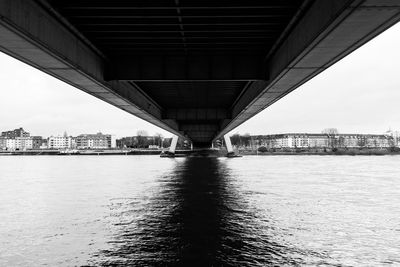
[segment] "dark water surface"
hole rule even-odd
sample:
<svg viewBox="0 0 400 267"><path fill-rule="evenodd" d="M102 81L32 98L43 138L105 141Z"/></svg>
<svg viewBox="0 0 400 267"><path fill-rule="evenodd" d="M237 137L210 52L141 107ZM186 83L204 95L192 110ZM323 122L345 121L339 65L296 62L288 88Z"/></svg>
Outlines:
<svg viewBox="0 0 400 267"><path fill-rule="evenodd" d="M0 164L0 266L82 266L177 266L280 266L284 265L365 266L400 265L400 156L361 157L333 156L251 156L240 158L160 158L156 156L68 156L64 157L50 156L15 157L1 156Z"/></svg>

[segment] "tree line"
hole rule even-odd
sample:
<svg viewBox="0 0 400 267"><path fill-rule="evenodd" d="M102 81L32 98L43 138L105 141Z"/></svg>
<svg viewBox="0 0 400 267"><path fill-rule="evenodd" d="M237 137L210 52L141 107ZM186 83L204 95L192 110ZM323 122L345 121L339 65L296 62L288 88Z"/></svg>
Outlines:
<svg viewBox="0 0 400 267"><path fill-rule="evenodd" d="M149 135L146 131L142 130L138 130L135 136L124 137L116 140L117 144L117 147L122 148L129 148L146 149L150 147L157 148L167 148L171 145L172 138L164 138L162 134L158 133L154 135ZM186 140L179 138L177 145L177 149L185 149L190 147L190 143Z"/></svg>

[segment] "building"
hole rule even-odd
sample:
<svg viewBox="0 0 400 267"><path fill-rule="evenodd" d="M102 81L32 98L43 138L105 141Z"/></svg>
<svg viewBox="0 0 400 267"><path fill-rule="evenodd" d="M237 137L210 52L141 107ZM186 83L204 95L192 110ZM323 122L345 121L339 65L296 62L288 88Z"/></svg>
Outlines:
<svg viewBox="0 0 400 267"><path fill-rule="evenodd" d="M17 137L13 140L15 140L15 148L18 150L23 150L32 149L33 147L33 142L31 137Z"/></svg>
<svg viewBox="0 0 400 267"><path fill-rule="evenodd" d="M6 149L9 150L16 150L17 146L16 148L16 140L14 139L6 139Z"/></svg>
<svg viewBox="0 0 400 267"><path fill-rule="evenodd" d="M290 133L286 134L269 135L261 136L252 136L251 141L252 139L252 147L256 146L257 147L264 146L264 147L273 149L278 148L295 148L326 147L328 143L327 135L323 134L318 134L296 133ZM254 144L254 140L256 141Z"/></svg>
<svg viewBox="0 0 400 267"><path fill-rule="evenodd" d="M76 137L76 148L81 149L104 149L115 148L116 146L116 139L114 135L107 134L103 134L100 132L96 134L82 134Z"/></svg>
<svg viewBox="0 0 400 267"><path fill-rule="evenodd" d="M329 144L329 137L325 134L308 134L308 147L315 148L323 148L328 146Z"/></svg>
<svg viewBox="0 0 400 267"><path fill-rule="evenodd" d="M42 143L40 147L38 148L41 149L48 149L48 139L42 139Z"/></svg>
<svg viewBox="0 0 400 267"><path fill-rule="evenodd" d="M7 148L7 144L6 140L8 139L4 138L6 137L0 136L0 150L6 150Z"/></svg>
<svg viewBox="0 0 400 267"><path fill-rule="evenodd" d="M267 135L251 136L252 141L251 145L254 149L262 146L268 149L286 149L309 148L387 148L400 145L397 139L390 135L359 134L337 134L333 135L325 134L295 133L286 133L288 134Z"/></svg>
<svg viewBox="0 0 400 267"><path fill-rule="evenodd" d="M72 137L63 135L65 136L50 136L48 139L47 143L47 147L50 149L68 149L72 148Z"/></svg>
<svg viewBox="0 0 400 267"><path fill-rule="evenodd" d="M12 130L10 131L6 131L1 133L1 136L4 137L8 138L13 139L17 137L29 137L30 135L30 133L25 131L22 127L21 128Z"/></svg>
<svg viewBox="0 0 400 267"><path fill-rule="evenodd" d="M42 146L45 140L40 136L31 136L32 142L32 148L35 149L40 149Z"/></svg>
<svg viewBox="0 0 400 267"><path fill-rule="evenodd" d="M29 137L18 137L14 138L0 138L0 149L5 150L23 150L32 149L33 147L33 142L31 138Z"/></svg>

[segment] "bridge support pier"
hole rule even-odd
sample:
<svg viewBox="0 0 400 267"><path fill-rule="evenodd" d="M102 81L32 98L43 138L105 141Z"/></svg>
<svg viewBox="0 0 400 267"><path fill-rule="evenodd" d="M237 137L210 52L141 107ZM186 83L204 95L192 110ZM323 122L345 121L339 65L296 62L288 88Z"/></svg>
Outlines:
<svg viewBox="0 0 400 267"><path fill-rule="evenodd" d="M173 156L175 155L176 145L177 147L178 136L176 135L175 134L172 138L171 144L168 153L167 151L168 156L174 157Z"/></svg>
<svg viewBox="0 0 400 267"><path fill-rule="evenodd" d="M230 138L227 133L226 135L225 133L224 137L225 145L227 149L227 157L233 157L235 156L231 142Z"/></svg>
<svg viewBox="0 0 400 267"><path fill-rule="evenodd" d="M177 144L178 138L178 136L177 135L173 135L171 143L168 151L163 151L160 155L160 157L175 157L175 152Z"/></svg>

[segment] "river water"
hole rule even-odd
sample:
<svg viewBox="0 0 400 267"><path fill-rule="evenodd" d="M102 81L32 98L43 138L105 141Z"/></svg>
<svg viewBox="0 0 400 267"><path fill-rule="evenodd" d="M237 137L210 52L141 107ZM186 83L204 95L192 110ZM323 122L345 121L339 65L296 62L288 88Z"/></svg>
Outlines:
<svg viewBox="0 0 400 267"><path fill-rule="evenodd" d="M400 156L248 156L241 158L162 158L151 156L1 156L0 164L0 266L125 266L280 266L284 265L365 266L400 265Z"/></svg>

